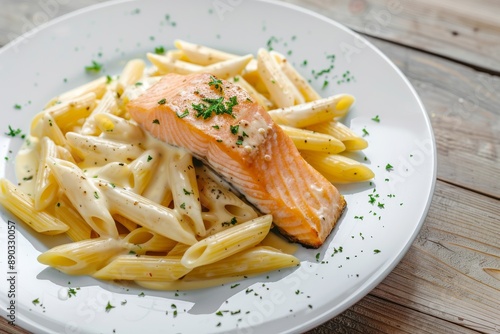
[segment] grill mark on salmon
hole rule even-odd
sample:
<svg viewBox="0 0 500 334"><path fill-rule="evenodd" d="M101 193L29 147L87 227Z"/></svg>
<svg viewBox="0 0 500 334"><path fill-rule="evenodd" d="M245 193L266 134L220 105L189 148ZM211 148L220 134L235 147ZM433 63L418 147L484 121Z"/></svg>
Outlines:
<svg viewBox="0 0 500 334"><path fill-rule="evenodd" d="M262 212L272 214L275 226L292 241L300 243L307 247L317 248L322 245L341 216L346 204L344 198L333 185L303 159L290 138L272 120L263 107L252 101L248 93L239 87L223 80L219 86L212 85L215 78L209 74L192 74L188 75L168 74L141 95L128 103L127 109L133 119L155 137L169 144L185 148L195 156L209 165L224 178ZM232 108L232 114L226 113L197 116L199 107L203 105L207 108L214 105L210 102L221 98L226 111Z"/></svg>

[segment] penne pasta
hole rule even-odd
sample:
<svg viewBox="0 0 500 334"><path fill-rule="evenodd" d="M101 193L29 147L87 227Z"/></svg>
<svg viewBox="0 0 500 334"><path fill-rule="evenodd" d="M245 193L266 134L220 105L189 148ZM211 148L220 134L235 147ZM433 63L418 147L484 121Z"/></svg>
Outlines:
<svg viewBox="0 0 500 334"><path fill-rule="evenodd" d="M110 140L100 137L82 135L74 132L68 132L66 136L68 143L75 154L83 160L78 164L82 167L87 167L106 164L109 161L116 161L124 163L129 163L139 157L144 151L138 144L121 142Z"/></svg>
<svg viewBox="0 0 500 334"><path fill-rule="evenodd" d="M199 236L204 236L206 231L201 213L202 210L199 198L200 198L196 177L195 169L192 160L192 156L186 151L182 150L178 150L178 152L172 156L169 162L169 175L175 209L180 213L182 219L192 226L195 233Z"/></svg>
<svg viewBox="0 0 500 334"><path fill-rule="evenodd" d="M164 56L151 53L147 53L147 57L152 64L155 65L158 71L158 74L162 75L168 73L172 73L185 74L194 73L202 69L203 67L199 65L194 64L180 60L175 59L168 56Z"/></svg>
<svg viewBox="0 0 500 334"><path fill-rule="evenodd" d="M235 76L241 73L249 62L253 59L253 55L249 54L244 56L232 58L227 60L212 64L199 69L194 72L203 73L209 73L216 77L223 79L227 79Z"/></svg>
<svg viewBox="0 0 500 334"><path fill-rule="evenodd" d="M99 279L114 280L131 280L152 281L165 282L178 280L192 270L185 267L180 263L181 256L173 256L121 255L112 259L110 263L93 274L92 276Z"/></svg>
<svg viewBox="0 0 500 334"><path fill-rule="evenodd" d="M205 66L237 57L237 55L232 54L215 49L202 45L192 43L182 40L175 40L174 43L175 47L182 51L185 56L190 62L201 65L201 66Z"/></svg>
<svg viewBox="0 0 500 334"><path fill-rule="evenodd" d="M108 210L108 201L103 195L100 189L90 182L80 169L75 165L67 161L49 157L47 161L60 187L64 192L73 206L80 214L87 223L95 231L102 237L109 237L118 238L118 233L114 221Z"/></svg>
<svg viewBox="0 0 500 334"><path fill-rule="evenodd" d="M281 125L281 127L286 134L292 139L296 147L300 150L313 151L317 151L326 153L331 154L335 153L339 153L345 150L345 145L341 141L336 138L332 136L321 133L308 130L302 129Z"/></svg>
<svg viewBox="0 0 500 334"><path fill-rule="evenodd" d="M258 246L237 253L221 261L201 266L195 268L185 276L184 280L188 281L209 279L225 277L245 277L265 272L291 267L297 266L301 263L295 256L285 253L268 246Z"/></svg>
<svg viewBox="0 0 500 334"><path fill-rule="evenodd" d="M44 234L51 235L61 234L67 231L70 228L66 224L47 212L35 210L34 203L32 199L18 189L9 181L5 179L0 179L0 204L20 219L37 232Z"/></svg>
<svg viewBox="0 0 500 334"><path fill-rule="evenodd" d="M348 158L341 155L332 155L321 153L313 154L302 152L302 154L306 161L311 164L311 166L319 171L332 183L350 183L368 181L374 177L374 173L369 167L353 159Z"/></svg>
<svg viewBox="0 0 500 334"><path fill-rule="evenodd" d="M319 123L306 127L307 129L327 134L332 136L342 141L345 146L347 151L355 151L362 150L368 147L368 142L348 127L342 123L337 121L331 121L329 122L325 122Z"/></svg>
<svg viewBox="0 0 500 334"><path fill-rule="evenodd" d="M42 113L50 114L64 133L68 131L80 120L89 116L96 105L96 101L97 97L95 93L89 91L89 93L61 103L53 105L52 107L45 109Z"/></svg>
<svg viewBox="0 0 500 334"><path fill-rule="evenodd" d="M179 216L176 211L162 206L127 189L117 187L111 184L95 179L96 187L98 187L110 203L109 208L112 213L117 213L157 233L166 237L189 245L193 244L197 241L191 228L187 223L181 221Z"/></svg>
<svg viewBox="0 0 500 334"><path fill-rule="evenodd" d="M271 98L275 105L280 108L284 108L303 103L305 102L301 94L281 69L274 59L267 50L260 48L257 55L258 67L258 71L263 82L270 94Z"/></svg>
<svg viewBox="0 0 500 334"><path fill-rule="evenodd" d="M188 268L193 268L219 261L244 250L254 246L264 239L270 228L272 221L272 215L265 215L249 221L236 225L231 228L219 232L199 241L186 250L182 258L181 263Z"/></svg>
<svg viewBox="0 0 500 334"><path fill-rule="evenodd" d="M300 74L290 63L283 55L274 50L270 51L270 55L275 58L275 59L281 68L282 71L295 86L297 88L304 98L305 102L309 102L321 99L321 97L307 81Z"/></svg>
<svg viewBox="0 0 500 334"><path fill-rule="evenodd" d="M132 244L136 246L135 251L136 254L145 254L148 252L154 252L167 253L171 251L178 243L173 240L160 235L143 227L139 227L134 229L127 235L123 239L126 243Z"/></svg>
<svg viewBox="0 0 500 334"><path fill-rule="evenodd" d="M53 210L56 217L67 224L69 228L66 232L66 234L71 240L75 242L92 238L93 234L93 230L92 229L73 206L65 195L60 197L55 205Z"/></svg>
<svg viewBox="0 0 500 334"><path fill-rule="evenodd" d="M353 96L346 94L339 94L333 96L315 101L269 111L269 114L274 121L278 124L301 128L315 124L332 120L336 117L342 117L347 113L354 101Z"/></svg>
<svg viewBox="0 0 500 334"><path fill-rule="evenodd" d="M127 87L134 84L139 81L142 77L146 66L145 62L141 59L135 59L128 61L121 73L118 79L116 90L119 95L121 95Z"/></svg>
<svg viewBox="0 0 500 334"><path fill-rule="evenodd" d="M106 92L98 104L93 110L90 116L86 118L82 126L81 133L83 134L90 135L97 134L97 127L95 123L95 116L98 114L105 113L118 114L119 110L117 103L116 96L115 98L116 93L110 90Z"/></svg>
<svg viewBox="0 0 500 334"><path fill-rule="evenodd" d="M39 211L44 209L55 201L58 190L57 183L46 160L51 157L56 159L58 156L57 148L53 141L47 137L43 137L41 141L41 148L39 164L35 182L35 192L34 197L35 209Z"/></svg>
<svg viewBox="0 0 500 334"><path fill-rule="evenodd" d="M43 253L38 256L38 261L43 264L53 267L64 273L72 275L91 275L103 267L115 256L121 253L128 253L129 251L126 244L119 239L109 238L99 238L95 239L91 239L74 242L57 246Z"/></svg>
<svg viewBox="0 0 500 334"><path fill-rule="evenodd" d="M128 179L129 181L129 186L134 192L138 194L142 194L142 193L149 183L157 167L160 162L160 155L158 151L151 149L146 151L129 165L128 168L131 174Z"/></svg>

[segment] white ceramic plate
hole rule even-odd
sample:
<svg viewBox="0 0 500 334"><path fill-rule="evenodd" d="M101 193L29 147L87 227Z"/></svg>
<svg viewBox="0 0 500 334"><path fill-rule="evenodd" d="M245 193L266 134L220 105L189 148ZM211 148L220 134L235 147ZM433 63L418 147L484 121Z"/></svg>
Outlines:
<svg viewBox="0 0 500 334"><path fill-rule="evenodd" d="M362 298L390 272L405 254L424 220L433 192L436 165L435 146L429 120L413 88L396 67L380 52L362 38L344 27L319 15L296 7L269 1L204 1L144 0L105 3L58 19L24 36L0 50L0 108L4 122L0 141L0 176L15 180L13 161L23 139L4 135L9 126L27 133L30 119L51 97L94 78L83 70L93 60L104 63L104 74L118 74L126 60L153 50L160 45L170 49L174 39L179 38L236 53L255 53L259 47L272 47L286 55L324 96L338 91L353 94L358 100L345 122L361 135L365 128L370 146L359 157L377 173L372 183L339 187L348 202L348 209L324 246L317 250L300 249L297 256L303 261L300 267L264 275L243 281L236 288L229 285L197 291L158 292L113 285L85 277L70 277L39 264L36 259L38 254L54 245L54 239L37 237L16 218L2 209L0 227L1 253L0 278L3 282L11 276L15 276L15 297L9 297L9 284L1 284L0 301L3 317L11 301L15 302L16 324L35 332L82 333L136 333L140 332L197 333L216 333L232 331L242 333L304 332L337 315ZM8 268L7 258L8 220L15 222L16 264L14 271ZM68 288L78 289L75 296L68 298ZM107 302L116 307L106 313ZM369 203L370 195L377 199L374 204ZM394 169L387 171L386 164L391 164ZM371 119L378 115L380 123ZM36 305L31 302L36 299L41 303Z"/></svg>

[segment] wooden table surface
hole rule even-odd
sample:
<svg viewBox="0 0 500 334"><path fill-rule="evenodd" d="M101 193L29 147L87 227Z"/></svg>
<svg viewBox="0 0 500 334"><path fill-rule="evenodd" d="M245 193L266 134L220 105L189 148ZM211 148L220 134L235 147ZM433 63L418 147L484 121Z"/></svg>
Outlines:
<svg viewBox="0 0 500 334"><path fill-rule="evenodd" d="M389 276L363 299L340 315L309 332L309 334L344 333L500 333L500 1L496 0L412 0L286 0L330 17L364 35L393 61L411 81L421 98L431 119L438 150L437 184L431 206L422 230L404 258ZM0 47L25 30L26 23L50 1L0 0ZM51 14L51 18L103 0L97 0L65 1ZM2 317L0 324L0 332L13 333L26 333L21 328L8 326Z"/></svg>

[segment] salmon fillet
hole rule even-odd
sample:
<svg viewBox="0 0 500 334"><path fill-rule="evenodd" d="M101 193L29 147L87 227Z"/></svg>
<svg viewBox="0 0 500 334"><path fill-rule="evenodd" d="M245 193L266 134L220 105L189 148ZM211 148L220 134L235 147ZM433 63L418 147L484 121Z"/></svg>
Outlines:
<svg viewBox="0 0 500 334"><path fill-rule="evenodd" d="M127 109L133 119L155 137L169 144L185 148L198 158L208 164L263 213L272 214L274 223L281 233L291 240L307 247L317 248L322 245L332 230L342 213L346 204L343 197L336 188L302 158L292 141L270 117L260 105L252 101L248 93L238 86L224 80L220 80L208 74L192 74L188 75L168 74L144 93L128 103Z"/></svg>

